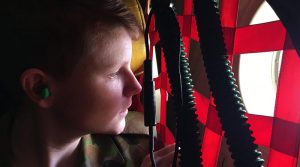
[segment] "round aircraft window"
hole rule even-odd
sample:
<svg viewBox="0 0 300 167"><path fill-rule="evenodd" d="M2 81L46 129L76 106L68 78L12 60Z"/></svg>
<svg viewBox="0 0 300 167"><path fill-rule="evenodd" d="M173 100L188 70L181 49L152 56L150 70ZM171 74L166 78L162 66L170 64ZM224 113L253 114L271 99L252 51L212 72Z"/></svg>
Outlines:
<svg viewBox="0 0 300 167"><path fill-rule="evenodd" d="M239 75L239 83L242 96L246 107L248 112L252 114L270 116L274 116L274 110L278 78L281 64L282 51L274 51L270 52L266 52L245 54L240 54ZM270 6L264 1L257 11L252 20L250 24L256 24L279 20L277 16Z"/></svg>

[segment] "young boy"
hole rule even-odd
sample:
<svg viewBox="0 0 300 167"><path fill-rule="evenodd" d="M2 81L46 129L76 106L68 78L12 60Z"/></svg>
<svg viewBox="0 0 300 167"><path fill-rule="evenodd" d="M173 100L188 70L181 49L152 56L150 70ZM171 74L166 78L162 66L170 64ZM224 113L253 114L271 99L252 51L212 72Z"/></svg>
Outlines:
<svg viewBox="0 0 300 167"><path fill-rule="evenodd" d="M0 124L0 166L43 167L108 166L150 166L149 155L143 160L146 154L147 144L145 138L130 138L115 135L119 134L125 129L125 120L132 97L141 91L141 87L130 68L132 41L138 38L140 30L135 21L134 17L120 0L69 0L59 1L52 0L40 2L36 0L23 1L9 1L2 6L6 20L2 34L5 44L2 49L1 72L1 102L2 110ZM168 146L155 153L157 166L171 166L174 146ZM132 114L131 119L138 118L138 114Z"/></svg>

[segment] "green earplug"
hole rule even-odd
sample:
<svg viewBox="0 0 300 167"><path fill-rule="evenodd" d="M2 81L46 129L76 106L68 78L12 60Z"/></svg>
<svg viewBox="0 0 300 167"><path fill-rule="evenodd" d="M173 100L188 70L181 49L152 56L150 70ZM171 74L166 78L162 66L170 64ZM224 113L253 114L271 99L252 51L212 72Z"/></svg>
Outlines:
<svg viewBox="0 0 300 167"><path fill-rule="evenodd" d="M48 88L43 88L41 93L41 97L44 99L46 99L50 96L50 92Z"/></svg>

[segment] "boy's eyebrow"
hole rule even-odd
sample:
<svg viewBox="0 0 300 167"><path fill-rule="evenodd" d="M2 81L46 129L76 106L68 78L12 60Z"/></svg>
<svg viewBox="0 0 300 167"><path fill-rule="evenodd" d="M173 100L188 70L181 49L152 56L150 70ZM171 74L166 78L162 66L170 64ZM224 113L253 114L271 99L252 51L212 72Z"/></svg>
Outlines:
<svg viewBox="0 0 300 167"><path fill-rule="evenodd" d="M98 68L105 69L111 69L125 65L127 65L131 63L131 60L125 61L124 62L125 57L121 56L121 59L117 60L113 60L116 59L112 57L115 55L109 54L108 54L104 57L106 58L101 57L102 55L97 58L96 58L95 62L96 60L96 65ZM123 60L122 58L123 57Z"/></svg>

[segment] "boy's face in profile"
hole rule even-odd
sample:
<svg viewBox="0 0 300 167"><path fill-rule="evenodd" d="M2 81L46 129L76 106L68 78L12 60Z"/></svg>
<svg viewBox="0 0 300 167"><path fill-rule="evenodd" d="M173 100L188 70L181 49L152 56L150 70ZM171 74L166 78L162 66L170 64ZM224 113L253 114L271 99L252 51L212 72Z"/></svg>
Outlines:
<svg viewBox="0 0 300 167"><path fill-rule="evenodd" d="M72 128L84 133L104 133L117 134L122 132L125 126L125 117L131 104L131 97L141 91L141 87L131 70L130 65L132 50L132 41L126 30L122 27L118 27L109 29L109 32L101 32L93 46L89 52L90 54L83 56L73 70L69 77L62 81L57 81L56 93L56 97L53 104L54 110L64 122Z"/></svg>

